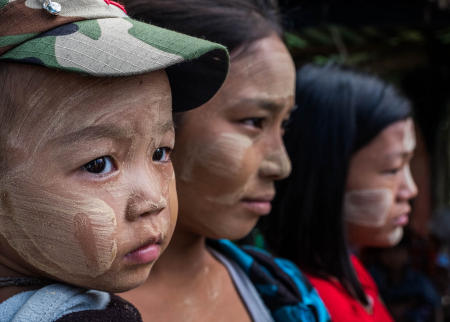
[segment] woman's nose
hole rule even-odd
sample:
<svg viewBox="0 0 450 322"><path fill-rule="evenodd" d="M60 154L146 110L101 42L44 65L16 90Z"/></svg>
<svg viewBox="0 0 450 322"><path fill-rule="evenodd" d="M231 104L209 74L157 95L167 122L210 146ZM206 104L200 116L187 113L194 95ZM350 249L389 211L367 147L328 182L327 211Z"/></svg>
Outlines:
<svg viewBox="0 0 450 322"><path fill-rule="evenodd" d="M291 163L285 148L283 144L277 148L279 149L273 151L268 154L261 164L260 171L260 175L264 177L269 178L273 180L280 180L286 178L290 174L291 170Z"/></svg>
<svg viewBox="0 0 450 322"><path fill-rule="evenodd" d="M411 173L410 166L408 165L404 168L402 178L402 183L400 189L400 196L402 199L409 200L417 196L418 192L418 189L413 178Z"/></svg>

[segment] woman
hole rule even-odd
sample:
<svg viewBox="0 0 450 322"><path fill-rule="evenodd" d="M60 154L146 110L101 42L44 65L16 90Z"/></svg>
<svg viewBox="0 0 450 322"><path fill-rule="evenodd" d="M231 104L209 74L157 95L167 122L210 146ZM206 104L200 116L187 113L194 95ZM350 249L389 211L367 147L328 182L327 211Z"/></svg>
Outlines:
<svg viewBox="0 0 450 322"><path fill-rule="evenodd" d="M176 116L176 146L172 156L176 175L179 200L179 220L170 246L155 266L147 283L143 287L123 295L138 307L145 320L164 321L250 321L291 320L300 321L328 320L328 315L317 294L294 266L290 262L274 259L268 254L252 249L243 250L228 241L216 239L238 239L249 233L260 217L269 213L275 192L274 182L287 176L290 171L290 164L282 141L283 125L288 118L294 103L295 72L292 60L280 37L281 29L278 20L276 3L268 0L181 0L139 1L126 1L128 13L139 19L211 40L214 39L227 46L231 53L230 73L224 85L212 101L200 107L198 114L189 112ZM205 239L214 239L207 244Z"/></svg>
<svg viewBox="0 0 450 322"><path fill-rule="evenodd" d="M374 77L336 66L318 67L308 64L298 72L296 93L298 109L292 119L292 129L286 134L285 141L293 166L292 176L279 184L273 210L273 215L267 218L266 238L269 244L278 255L291 259L305 271L322 298L334 321L391 321L391 317L379 298L375 283L359 261L351 252L367 246L389 247L399 242L410 211L409 201L418 193L409 168L409 164L415 145L414 132L410 104L393 87Z"/></svg>

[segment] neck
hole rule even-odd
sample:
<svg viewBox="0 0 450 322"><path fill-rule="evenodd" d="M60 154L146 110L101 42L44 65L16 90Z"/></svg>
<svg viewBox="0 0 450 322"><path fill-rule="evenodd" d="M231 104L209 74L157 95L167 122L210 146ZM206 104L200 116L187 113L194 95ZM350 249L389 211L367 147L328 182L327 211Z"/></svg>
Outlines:
<svg viewBox="0 0 450 322"><path fill-rule="evenodd" d="M37 275L32 273L28 271L24 268L15 264L6 257L0 254L0 278L13 277L37 277ZM25 291L42 287L43 286L37 285L39 286L33 285L26 286L10 286L0 287L0 303L12 296L18 293Z"/></svg>

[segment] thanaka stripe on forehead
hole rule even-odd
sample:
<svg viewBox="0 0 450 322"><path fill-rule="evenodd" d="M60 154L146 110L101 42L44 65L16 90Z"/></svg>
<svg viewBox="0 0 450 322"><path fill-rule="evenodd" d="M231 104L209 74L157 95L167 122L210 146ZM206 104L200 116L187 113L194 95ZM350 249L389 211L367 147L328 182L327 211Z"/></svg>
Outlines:
<svg viewBox="0 0 450 322"><path fill-rule="evenodd" d="M252 105L260 107L271 112L281 110L286 107L284 106L286 105L282 104L267 99L251 98L246 98L241 100L240 100L235 104L237 105L241 105L243 104L248 105Z"/></svg>
<svg viewBox="0 0 450 322"><path fill-rule="evenodd" d="M75 142L80 141L88 141L97 140L102 138L121 139L125 139L130 137L130 133L125 129L114 124L105 124L101 125L95 125L87 127L77 131L62 135L51 141L57 142L62 144L66 144ZM174 132L174 126L172 120L160 125L161 124L156 125L162 133Z"/></svg>
<svg viewBox="0 0 450 322"><path fill-rule="evenodd" d="M56 138L52 141L59 143L66 144L78 141L88 141L97 140L101 138L123 139L129 137L126 130L117 126L113 124L107 124L103 125L96 125L87 127L80 130L65 134Z"/></svg>

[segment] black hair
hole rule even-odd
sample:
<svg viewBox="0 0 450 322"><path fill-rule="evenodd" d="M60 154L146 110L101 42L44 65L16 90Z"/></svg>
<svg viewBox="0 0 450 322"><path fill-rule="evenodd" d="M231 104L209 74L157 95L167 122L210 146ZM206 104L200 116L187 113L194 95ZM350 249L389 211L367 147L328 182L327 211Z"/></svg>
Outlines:
<svg viewBox="0 0 450 322"><path fill-rule="evenodd" d="M277 0L150 0L124 0L128 14L136 19L162 27L222 44L231 52L239 48L245 48L255 41L275 33L281 36L282 31Z"/></svg>
<svg viewBox="0 0 450 322"><path fill-rule="evenodd" d="M296 102L298 107L291 117L291 125L284 138L287 150L292 162L293 168L291 176L277 184L277 195L274 201L272 214L265 219L262 226L267 242L278 255L291 259L305 271L324 278L335 277L351 295L364 304L368 302L351 264L342 211L347 175L351 156L358 150L366 145L390 124L408 118L411 114L410 102L400 95L394 87L373 76L335 65L320 67L312 65L306 65L297 72Z"/></svg>
<svg viewBox="0 0 450 322"><path fill-rule="evenodd" d="M182 33L222 44L233 54L232 58L237 57L248 49L251 44L274 33L281 37L283 33L277 0L123 0L128 14L135 19L139 20ZM173 118L176 127L181 127L184 113L174 113Z"/></svg>

